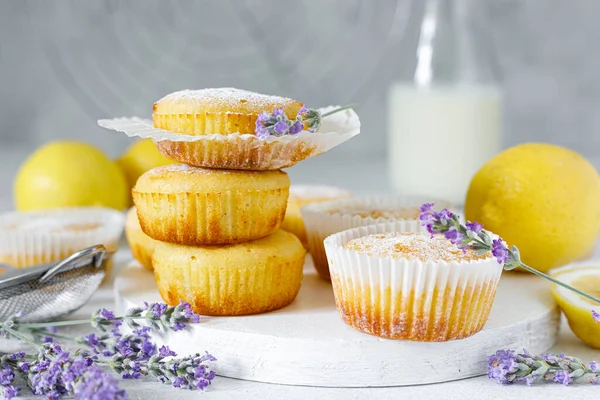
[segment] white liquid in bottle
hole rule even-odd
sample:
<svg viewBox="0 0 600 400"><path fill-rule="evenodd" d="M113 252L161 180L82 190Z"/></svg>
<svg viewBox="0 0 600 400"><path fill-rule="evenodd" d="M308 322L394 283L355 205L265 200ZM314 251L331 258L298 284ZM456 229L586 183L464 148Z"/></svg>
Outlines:
<svg viewBox="0 0 600 400"><path fill-rule="evenodd" d="M425 88L407 84L398 83L390 88L389 109L389 123L388 160L392 185L396 192L406 195L417 195L446 200L458 205L463 205L470 181L479 168L500 150L501 128L501 94L496 86L436 86Z"/></svg>

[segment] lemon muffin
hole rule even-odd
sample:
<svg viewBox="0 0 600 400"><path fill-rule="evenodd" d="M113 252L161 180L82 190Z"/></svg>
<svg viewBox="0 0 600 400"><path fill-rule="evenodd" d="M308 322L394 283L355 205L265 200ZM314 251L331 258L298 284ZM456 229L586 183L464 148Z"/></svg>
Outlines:
<svg viewBox="0 0 600 400"><path fill-rule="evenodd" d="M144 233L141 228L135 207L132 207L127 214L125 225L125 232L127 240L134 258L143 266L152 271L152 264L151 260L157 241L151 238Z"/></svg>
<svg viewBox="0 0 600 400"><path fill-rule="evenodd" d="M329 262L336 303L340 315L344 322L362 332L385 338L430 342L446 341L468 337L480 331L487 321L495 296L497 284L502 272L502 267L491 254L478 255L471 250L463 251L443 237L432 237L426 233L386 233L389 227L381 224L347 230L331 236L324 241Z"/></svg>
<svg viewBox="0 0 600 400"><path fill-rule="evenodd" d="M257 116L264 111L271 113L277 108L281 108L289 119L295 119L303 105L302 103L288 98L268 95L232 88L211 88L198 90L184 90L171 93L154 103L152 119L155 127L173 132L189 135L209 135L216 134L225 135L237 133L242 134L255 134Z"/></svg>
<svg viewBox="0 0 600 400"><path fill-rule="evenodd" d="M116 210L99 207L74 207L70 208L24 212L9 212L0 215L0 262L19 268L59 261L82 249L99 244L103 245L111 252L116 252L123 229L124 223L124 215ZM110 266L111 262L106 265Z"/></svg>
<svg viewBox="0 0 600 400"><path fill-rule="evenodd" d="M291 184L287 208L284 220L281 225L281 229L285 230L296 235L307 248L307 242L306 231L300 211L300 208L306 205L339 199L354 196L350 192L344 189L333 186L323 185L297 185Z"/></svg>
<svg viewBox="0 0 600 400"><path fill-rule="evenodd" d="M276 109L280 109L291 120L295 120L303 106L301 102L283 97L266 95L233 88L213 88L197 90L185 90L172 93L155 102L153 109L153 127L191 137L195 140L159 140L157 145L162 154L171 159L190 165L202 167L250 170L267 170L287 168L306 158L322 153L318 148L320 144L294 136L258 138L255 133L258 116L262 113L272 114Z"/></svg>
<svg viewBox="0 0 600 400"><path fill-rule="evenodd" d="M426 232L426 228L419 224L420 205L432 201L432 199L413 197L385 196L372 196L370 197L358 197L308 205L302 208L301 212L306 229L308 250L311 254L316 270L322 278L329 279L329 270L323 242L327 236L348 229L385 222L402 221L412 221L415 231ZM447 203L439 201L435 203L448 207Z"/></svg>
<svg viewBox="0 0 600 400"><path fill-rule="evenodd" d="M281 308L291 303L297 295L302 281L305 250L298 239L290 233L279 230L269 236L253 241L233 245L192 247L161 242L157 246L153 256L154 271L160 293L164 301L171 305L177 305L182 300L190 303L195 312L206 315L240 315L260 313Z"/></svg>
<svg viewBox="0 0 600 400"><path fill-rule="evenodd" d="M189 245L209 245L238 243L256 239L266 236L277 230L284 218L290 183L288 175L281 171L241 171L197 168L181 164L174 164L153 169L142 175L138 180L132 192L141 227L144 233L154 239L166 242Z"/></svg>

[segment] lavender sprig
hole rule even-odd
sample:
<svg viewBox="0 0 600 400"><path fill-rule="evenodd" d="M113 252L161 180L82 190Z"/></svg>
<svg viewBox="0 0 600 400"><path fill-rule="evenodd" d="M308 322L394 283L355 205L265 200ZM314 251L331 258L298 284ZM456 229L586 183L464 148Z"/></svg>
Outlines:
<svg viewBox="0 0 600 400"><path fill-rule="evenodd" d="M38 351L37 356L20 353L0 355L0 394L7 398L15 397L20 389L12 385L15 374L20 374L25 378L33 393L52 399L57 399L64 395L72 395L77 399L127 399L125 392L119 389L117 380L111 375L103 372L101 366L109 367L124 379L137 379L147 376L156 377L160 382L187 389L204 389L211 383L216 374L208 364L216 359L209 354L175 358L177 354L164 345L159 350L150 337L150 331L181 330L189 323L197 323L200 317L192 311L190 304L183 302L173 308L161 303L147 304L143 307L128 310L122 318L105 309L97 310L89 320L67 321L48 323L20 323L21 313L0 324L0 329L5 337L19 339L28 343ZM80 338L74 338L58 334L54 326L82 324L87 322L100 331L98 335L92 333ZM53 340L57 338L72 341L88 346L90 350L77 350L73 356ZM119 330L124 323L133 328L132 332L124 334ZM36 341L45 342L40 345Z"/></svg>
<svg viewBox="0 0 600 400"><path fill-rule="evenodd" d="M469 222L464 225L460 223L457 216L445 209L438 213L433 209L434 203L425 203L420 208L421 213L420 216L421 223L433 237L434 234L441 234L464 251L468 249L475 251L478 255L482 255L491 252L498 262L503 265L504 270L512 270L516 268L522 268L532 273L570 290L595 302L600 304L600 299L590 295L576 288L558 280L523 263L520 258L519 249L515 246L509 249L505 242L500 237L494 238L477 222Z"/></svg>
<svg viewBox="0 0 600 400"><path fill-rule="evenodd" d="M127 310L125 316L118 317L111 311L104 309L100 309L94 312L90 319L64 321L49 323L14 323L18 318L11 319L14 329L19 330L25 330L45 335L52 336L52 332L46 330L50 327L54 328L62 326L90 324L95 328L104 332L114 327L118 327L124 322L133 329L141 326L137 321L143 322L155 329L162 330L172 330L176 331L184 329L187 324L192 323L198 323L200 319L199 315L194 313L189 303L183 302L176 306L170 306L160 303L145 304L145 307L138 308L134 308ZM2 333L2 328L11 321L6 321L0 324L0 333Z"/></svg>
<svg viewBox="0 0 600 400"><path fill-rule="evenodd" d="M255 132L256 136L261 139L265 139L271 136L275 136L294 135L304 130L306 125L309 132L314 132L320 128L323 118L333 114L353 107L353 105L342 106L326 113L322 114L316 109L308 109L303 105L294 120L289 119L282 108L276 108L270 115L267 111L263 111L257 118Z"/></svg>
<svg viewBox="0 0 600 400"><path fill-rule="evenodd" d="M598 384L600 371L599 364L593 361L587 365L580 359L562 354L556 355L551 354L533 355L529 354L525 351L519 354L512 350L500 350L488 358L488 377L502 384L510 384L522 382L528 385L539 382L553 382L567 385L580 382Z"/></svg>

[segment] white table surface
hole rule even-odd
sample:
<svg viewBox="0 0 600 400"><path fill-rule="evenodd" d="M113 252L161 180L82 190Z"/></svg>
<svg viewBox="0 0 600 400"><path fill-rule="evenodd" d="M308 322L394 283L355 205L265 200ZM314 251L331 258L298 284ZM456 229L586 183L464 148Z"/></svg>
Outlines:
<svg viewBox="0 0 600 400"><path fill-rule="evenodd" d="M127 390L130 399L159 399L168 398L172 400L202 398L207 400L297 399L320 399L345 400L374 398L379 400L418 399L498 399L515 400L543 398L549 400L569 398L600 398L600 385L596 386L583 384L567 387L557 384L546 384L530 387L522 385L502 386L483 376L453 382L430 385L404 387L349 389L288 386L259 383L216 377L211 387L204 393L175 389L150 380L121 381L121 387ZM288 171L293 183L315 183L334 184L345 187L359 194L380 193L390 192L386 179L385 161L383 157L370 157L362 155L352 160L339 158L334 149L332 152L304 162ZM27 155L27 149L0 146L0 188L0 211L12 210L12 181L19 164ZM600 351L588 348L572 334L567 324L563 321L558 342L550 351L579 357L586 361L595 360L600 361ZM95 294L90 302L71 317L80 318L88 316L99 307L114 308L112 287L109 282ZM119 252L116 267L124 266L132 257L126 248ZM23 396L22 398L40 398L32 396ZM514 305L518 307L527 305ZM600 259L600 254L595 258Z"/></svg>

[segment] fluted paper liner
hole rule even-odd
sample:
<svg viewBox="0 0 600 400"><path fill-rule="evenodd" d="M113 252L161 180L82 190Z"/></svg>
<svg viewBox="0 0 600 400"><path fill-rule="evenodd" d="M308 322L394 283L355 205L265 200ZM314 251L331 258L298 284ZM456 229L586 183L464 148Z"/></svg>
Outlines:
<svg viewBox="0 0 600 400"><path fill-rule="evenodd" d="M307 205L301 208L302 219L306 228L308 249L313 259L316 270L323 279L330 280L326 253L323 242L329 235L349 229L364 226L390 221L382 218L363 217L356 215L350 215L342 211L336 212L331 211L353 206L363 206L367 209L408 208L418 208L424 203L432 202L431 198L410 197L387 195L381 196L357 197ZM399 223L395 229L391 224L392 230L402 232L406 228L410 232L426 232L425 228L421 226L419 220L397 219ZM450 205L444 202L436 202L437 206L450 208Z"/></svg>
<svg viewBox="0 0 600 400"><path fill-rule="evenodd" d="M9 212L0 215L0 263L5 263L17 268L21 268L46 263L59 261L84 248L99 244L103 245L112 251L116 251L123 230L125 217L122 213L115 210L98 207L75 207L42 211L18 212ZM66 224L71 225L98 225L92 229L66 230L61 228Z"/></svg>
<svg viewBox="0 0 600 400"><path fill-rule="evenodd" d="M300 161L323 153L353 137L360 132L360 121L354 110L348 109L324 118L321 126L317 132L303 131L295 135L271 136L265 139L259 139L255 135L234 133L225 135L219 134L193 136L154 128L152 121L135 117L98 120L100 127L123 132L130 137L150 138L156 143L161 153L169 158L192 166L214 168L248 170L274 170L291 167ZM337 105L318 109L323 113L333 110Z"/></svg>
<svg viewBox="0 0 600 400"><path fill-rule="evenodd" d="M278 229L285 215L288 193L288 188L265 190L230 190L207 193L164 193L132 191L141 227L144 233L155 240L187 245L210 245L239 243L260 238L269 235Z"/></svg>
<svg viewBox="0 0 600 400"><path fill-rule="evenodd" d="M369 255L344 248L345 244L351 240L371 234L390 232L391 224L379 224L347 230L330 236L324 242L329 263L337 308L344 322L362 332L385 338L430 342L443 341L464 338L479 332L484 326L489 316L503 267L492 257L481 260L453 262L387 258ZM407 223L405 232L411 228Z"/></svg>

